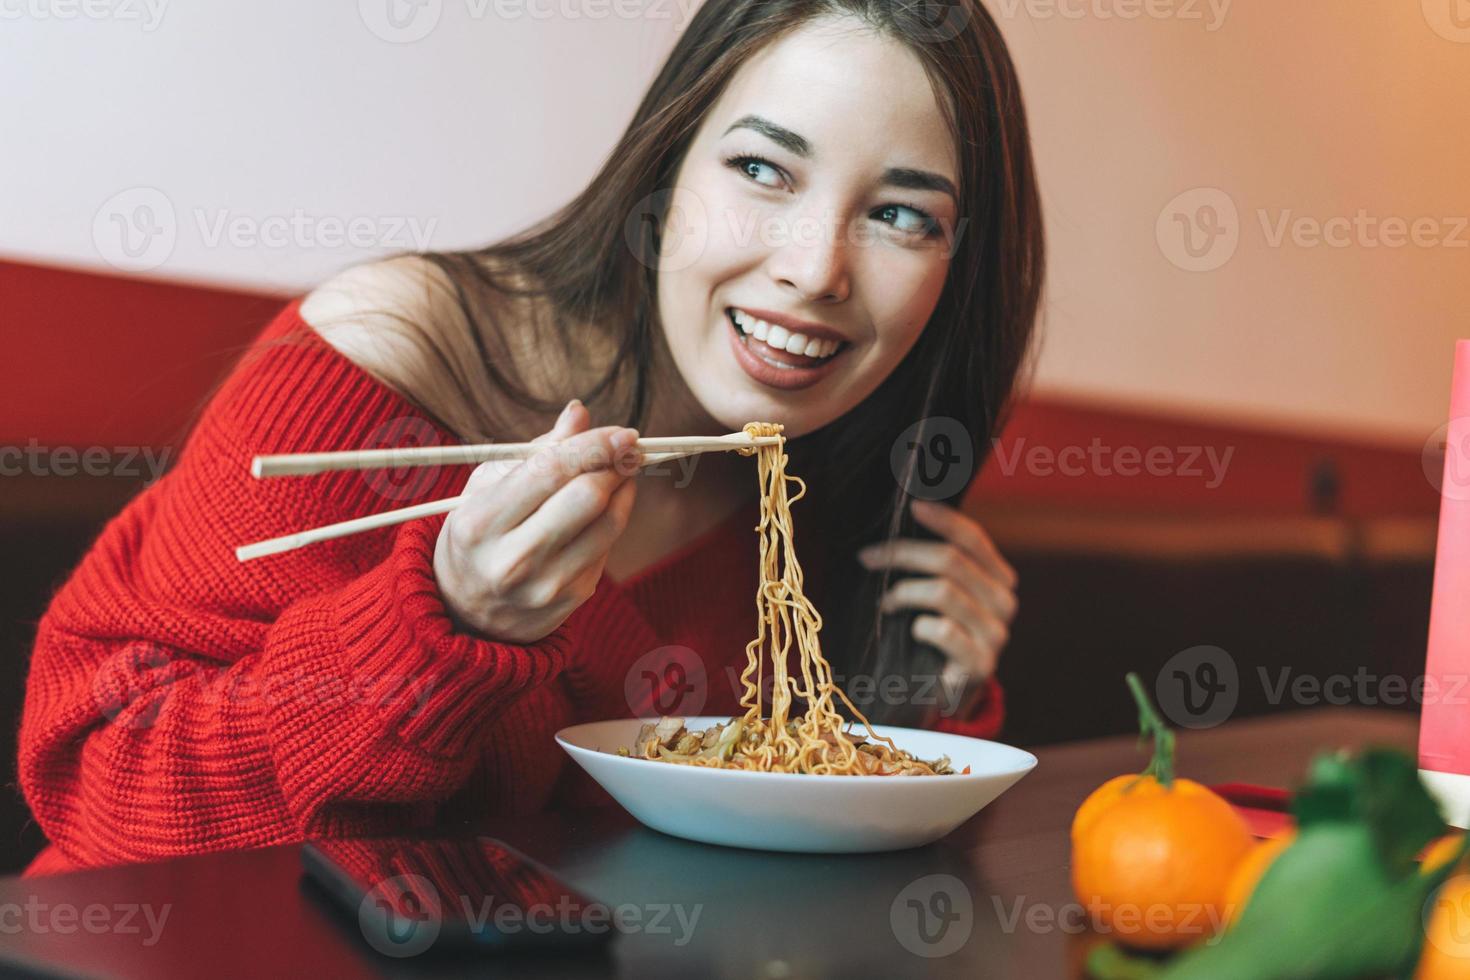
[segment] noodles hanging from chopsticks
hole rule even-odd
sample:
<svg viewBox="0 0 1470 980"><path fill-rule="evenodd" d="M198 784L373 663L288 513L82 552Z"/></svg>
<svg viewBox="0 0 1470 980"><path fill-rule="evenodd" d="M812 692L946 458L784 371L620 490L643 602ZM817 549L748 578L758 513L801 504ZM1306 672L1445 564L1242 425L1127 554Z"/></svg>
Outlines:
<svg viewBox="0 0 1470 980"><path fill-rule="evenodd" d="M741 675L743 717L699 734L673 727L681 719L666 719L658 726L645 724L631 753L650 759L684 764L774 772L794 772L822 775L931 775L952 773L947 758L928 764L899 749L891 739L879 735L836 683L819 644L822 617L804 593L803 573L796 555L791 505L806 495L805 481L786 473L785 441L738 451L757 455L761 497L759 525L760 582L756 597L758 634L747 646L747 665ZM752 436L781 436L783 426L772 423L749 423L743 429ZM836 703L840 700L867 732L867 739L849 732ZM762 714L766 665L771 671L770 715ZM793 717L793 707L798 699L805 703L805 711ZM790 653L796 647L796 673L791 672ZM787 495L790 482L800 488L794 496Z"/></svg>

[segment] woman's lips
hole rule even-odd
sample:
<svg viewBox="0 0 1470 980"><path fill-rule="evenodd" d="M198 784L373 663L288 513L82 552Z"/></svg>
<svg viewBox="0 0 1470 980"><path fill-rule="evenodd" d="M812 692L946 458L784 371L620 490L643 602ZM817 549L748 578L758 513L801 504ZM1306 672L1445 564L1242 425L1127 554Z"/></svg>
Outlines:
<svg viewBox="0 0 1470 980"><path fill-rule="evenodd" d="M731 312L727 309L725 313L730 341L736 361L751 378L764 385L783 390L800 390L816 384L831 372L835 363L843 356L848 345L844 344L836 353L822 360L817 360L775 348L742 332L731 317Z"/></svg>

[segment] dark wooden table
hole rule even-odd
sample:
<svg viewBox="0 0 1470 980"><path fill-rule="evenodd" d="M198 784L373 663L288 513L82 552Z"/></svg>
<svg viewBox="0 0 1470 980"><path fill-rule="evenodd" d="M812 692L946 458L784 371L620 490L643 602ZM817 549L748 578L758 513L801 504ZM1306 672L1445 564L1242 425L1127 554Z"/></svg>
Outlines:
<svg viewBox="0 0 1470 980"><path fill-rule="evenodd" d="M1037 770L944 842L904 852L851 856L785 855L699 845L646 830L615 808L550 815L478 828L544 861L568 880L609 905L636 905L645 927L619 935L600 954L486 956L474 961L437 958L387 959L365 947L353 920L333 914L301 880L298 848L282 847L34 879L0 878L0 965L72 975L162 978L204 975L337 978L362 976L733 977L884 977L1047 978L1079 976L1078 964L1097 937L1085 928L1069 887L1068 825L1079 802L1104 778L1142 766L1133 738L1114 738L1041 749ZM1202 781L1293 785L1319 750L1345 745L1388 744L1412 750L1417 736L1416 716L1375 710L1329 708L1180 733L1180 771ZM948 927L933 918L919 921L918 908L948 911ZM128 932L122 928L122 908L135 908ZM657 908L666 909L660 930L651 929Z"/></svg>

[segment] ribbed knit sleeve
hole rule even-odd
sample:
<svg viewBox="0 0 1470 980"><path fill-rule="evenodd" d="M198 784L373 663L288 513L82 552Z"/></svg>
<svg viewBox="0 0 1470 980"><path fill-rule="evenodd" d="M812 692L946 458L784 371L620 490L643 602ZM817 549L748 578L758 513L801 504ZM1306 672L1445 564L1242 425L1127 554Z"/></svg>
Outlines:
<svg viewBox="0 0 1470 980"><path fill-rule="evenodd" d="M50 605L38 626L20 734L19 776L23 791L45 833L73 865L98 865L328 836L394 832L420 825L469 776L487 724L517 699L556 676L566 662L568 641L562 628L532 646L501 644L456 632L438 594L431 562L442 515L241 564L232 553L237 545L459 492L469 468L257 480L248 474L252 455L453 441L445 429L304 329L292 304L265 332L208 406L173 469L112 520Z"/></svg>
<svg viewBox="0 0 1470 980"><path fill-rule="evenodd" d="M934 730L976 738L993 739L999 735L1004 719L1004 690L998 681L993 677L986 681L983 693L978 703L966 718L938 718L932 725Z"/></svg>

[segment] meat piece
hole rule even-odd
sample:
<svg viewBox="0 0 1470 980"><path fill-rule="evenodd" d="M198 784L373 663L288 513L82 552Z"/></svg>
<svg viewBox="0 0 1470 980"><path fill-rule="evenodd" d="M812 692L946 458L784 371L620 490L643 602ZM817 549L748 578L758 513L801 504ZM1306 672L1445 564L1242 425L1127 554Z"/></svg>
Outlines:
<svg viewBox="0 0 1470 980"><path fill-rule="evenodd" d="M641 754L645 753L649 744L655 738L655 726L651 723L645 723L640 728L635 738L632 749L636 753Z"/></svg>
<svg viewBox="0 0 1470 980"><path fill-rule="evenodd" d="M667 747L671 746L684 731L684 719L680 717L666 717L661 718L655 726L654 736L660 746Z"/></svg>
<svg viewBox="0 0 1470 980"><path fill-rule="evenodd" d="M695 733L686 732L678 740L675 745L673 750L676 754L685 755L692 755L700 749L701 745L701 736Z"/></svg>

